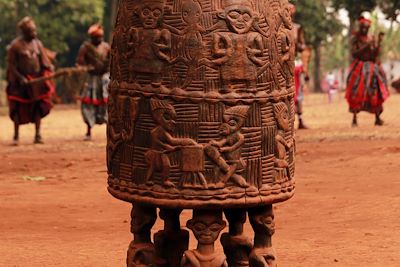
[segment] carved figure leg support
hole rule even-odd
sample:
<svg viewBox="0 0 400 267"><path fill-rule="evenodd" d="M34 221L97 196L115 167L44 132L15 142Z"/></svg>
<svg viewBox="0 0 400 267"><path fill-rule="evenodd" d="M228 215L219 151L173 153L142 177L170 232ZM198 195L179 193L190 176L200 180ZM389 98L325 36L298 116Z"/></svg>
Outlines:
<svg viewBox="0 0 400 267"><path fill-rule="evenodd" d="M245 209L229 209L224 211L226 217L229 223L229 233L222 234L221 239L221 243L224 249L224 252L227 257L227 261L229 266L234 267L249 267L249 255L252 249L252 245L248 237L243 234L243 226L246 221L247 214Z"/></svg>
<svg viewBox="0 0 400 267"><path fill-rule="evenodd" d="M154 235L155 251L155 258L154 263L156 267L180 266L181 259L184 252L188 249L189 239L189 231L181 229L179 216L183 210L169 209L161 209L159 214L161 219L164 220L164 230L159 231Z"/></svg>
<svg viewBox="0 0 400 267"><path fill-rule="evenodd" d="M275 225L274 218L273 209L272 205L253 208L248 210L250 221L255 234L254 239L254 246L249 258L249 267L277 267L276 258L276 253L272 246L272 236L275 231Z"/></svg>
<svg viewBox="0 0 400 267"><path fill-rule="evenodd" d="M147 266L153 264L154 254L154 246L151 240L151 230L155 223L157 218L156 207L144 205L136 203L133 206L131 213L131 232L133 233L134 237L133 241L130 243L129 248L127 254L127 266L130 267L143 266Z"/></svg>
<svg viewBox="0 0 400 267"><path fill-rule="evenodd" d="M186 250L182 258L181 265L183 267L228 267L226 260L226 256L222 253L216 252L214 248L215 242L218 238L221 231L225 228L226 224L222 217L222 210L193 210L193 218L187 222L187 226L193 233L198 242L196 250Z"/></svg>

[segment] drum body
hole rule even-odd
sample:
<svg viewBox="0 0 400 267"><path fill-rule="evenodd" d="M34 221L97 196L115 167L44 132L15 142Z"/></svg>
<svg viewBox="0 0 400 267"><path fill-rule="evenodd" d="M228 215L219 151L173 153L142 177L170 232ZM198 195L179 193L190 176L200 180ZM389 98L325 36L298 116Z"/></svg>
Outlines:
<svg viewBox="0 0 400 267"><path fill-rule="evenodd" d="M128 202L138 202L166 208L247 208L285 201L293 196L295 187L294 170L295 145L294 140L294 84L293 77L295 44L288 1L269 0L185 0L181 1L165 0L120 0L112 47L112 56L107 153L108 178L109 192L115 197Z"/></svg>

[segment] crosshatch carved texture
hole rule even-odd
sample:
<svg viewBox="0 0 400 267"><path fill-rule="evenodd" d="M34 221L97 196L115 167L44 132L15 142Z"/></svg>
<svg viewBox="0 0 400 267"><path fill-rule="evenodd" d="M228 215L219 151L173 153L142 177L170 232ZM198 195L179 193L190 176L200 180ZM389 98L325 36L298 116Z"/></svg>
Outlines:
<svg viewBox="0 0 400 267"><path fill-rule="evenodd" d="M166 207L194 208L206 206L219 207L248 207L285 201L294 194L295 181L294 176L294 92L293 87L294 41L287 0L121 0L113 37L109 113L107 157L109 191L116 197L128 201L138 201Z"/></svg>

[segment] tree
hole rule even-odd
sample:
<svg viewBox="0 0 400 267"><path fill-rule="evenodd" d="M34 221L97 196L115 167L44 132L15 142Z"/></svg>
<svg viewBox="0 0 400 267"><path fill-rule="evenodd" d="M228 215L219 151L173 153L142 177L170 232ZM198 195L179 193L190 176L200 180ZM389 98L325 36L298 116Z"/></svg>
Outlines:
<svg viewBox="0 0 400 267"><path fill-rule="evenodd" d="M333 36L342 30L342 25L336 17L334 11L328 11L327 4L330 2L322 0L321 1L309 0L302 0L297 2L296 7L296 17L295 21L299 23L303 26L305 33L306 43L312 47L314 52L313 57L314 61L313 67L314 91L321 91L321 47L328 38Z"/></svg>
<svg viewBox="0 0 400 267"><path fill-rule="evenodd" d="M391 1L385 0L378 0L378 4L379 6L386 15L388 19L392 21L392 22L395 21L399 22L397 19L400 14L400 0L389 0Z"/></svg>
<svg viewBox="0 0 400 267"><path fill-rule="evenodd" d="M104 14L103 23L105 30L105 39L110 42L111 42L112 38L112 31L115 23L117 12L118 0L104 0L105 2Z"/></svg>
<svg viewBox="0 0 400 267"><path fill-rule="evenodd" d="M349 34L351 35L354 30L355 24L355 23L364 11L369 11L373 10L376 6L377 4L377 0L361 0L363 1L357 0L334 0L332 1L333 7L337 10L341 8L342 8L348 11L349 15L350 23L350 29Z"/></svg>
<svg viewBox="0 0 400 267"><path fill-rule="evenodd" d="M92 23L101 22L103 18L104 6L104 0L0 0L0 8L1 12L0 21L0 31L1 35L0 42L0 68L4 66L5 61L6 47L16 36L16 25L19 20L25 16L30 16L34 18L38 27L39 38L41 39L46 47L57 52L59 65L73 65L80 45L87 37L87 29Z"/></svg>

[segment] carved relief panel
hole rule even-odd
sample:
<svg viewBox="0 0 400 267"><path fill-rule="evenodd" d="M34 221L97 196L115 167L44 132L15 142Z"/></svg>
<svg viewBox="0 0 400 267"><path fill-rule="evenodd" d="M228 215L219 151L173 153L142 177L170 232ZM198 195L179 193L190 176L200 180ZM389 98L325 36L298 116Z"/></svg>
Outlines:
<svg viewBox="0 0 400 267"><path fill-rule="evenodd" d="M128 201L137 201L169 207L193 208L208 205L231 207L253 206L261 203L270 204L288 199L294 194L294 129L293 72L294 56L291 20L287 1L264 0L121 0L114 37L113 50L111 93L107 153L109 180L109 191L118 198Z"/></svg>

